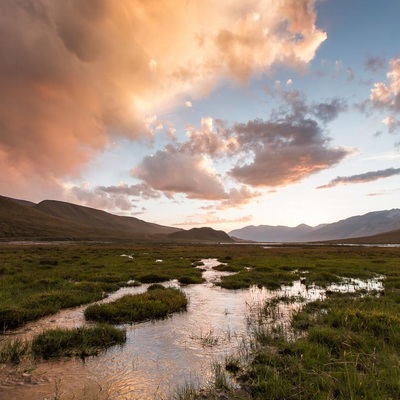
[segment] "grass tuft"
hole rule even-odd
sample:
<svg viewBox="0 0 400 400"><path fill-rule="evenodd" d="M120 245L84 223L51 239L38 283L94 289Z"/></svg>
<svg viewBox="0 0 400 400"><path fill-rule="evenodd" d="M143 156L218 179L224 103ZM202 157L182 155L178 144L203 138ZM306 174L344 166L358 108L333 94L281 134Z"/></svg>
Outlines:
<svg viewBox="0 0 400 400"><path fill-rule="evenodd" d="M15 364L19 364L24 356L29 353L29 344L21 339L19 337L17 340L4 342L0 344L0 364L4 364L8 363Z"/></svg>
<svg viewBox="0 0 400 400"><path fill-rule="evenodd" d="M97 355L101 351L111 346L124 343L126 339L126 332L111 325L105 324L101 324L93 327L82 327L71 330L65 329L60 329L48 330L36 336L32 342L32 355L36 358L48 359L53 358L77 356L83 358L89 356Z"/></svg>
<svg viewBox="0 0 400 400"><path fill-rule="evenodd" d="M170 313L186 310L188 301L186 296L182 291L172 288L161 288L153 286L153 290L151 289L145 293L133 295L126 295L118 299L111 303L102 304L98 304L87 307L84 314L86 319L100 322L117 323L115 324L140 322L153 319L159 319L167 317Z"/></svg>

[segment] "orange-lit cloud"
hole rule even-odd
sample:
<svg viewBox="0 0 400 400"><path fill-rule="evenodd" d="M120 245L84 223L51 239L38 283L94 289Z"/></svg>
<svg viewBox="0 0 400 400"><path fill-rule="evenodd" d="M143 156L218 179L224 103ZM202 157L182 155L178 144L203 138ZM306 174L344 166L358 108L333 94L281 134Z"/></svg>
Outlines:
<svg viewBox="0 0 400 400"><path fill-rule="evenodd" d="M151 156L145 157L141 163L132 170L132 175L156 190L161 191L168 196L172 196L176 193L183 193L189 198L212 200L219 200L220 204L213 207L223 209L245 204L261 194L248 187L281 187L298 182L313 174L336 165L355 150L346 148L329 146L330 139L325 135L324 125L337 117L339 113L347 110L346 104L339 99L308 105L303 94L297 91L280 92L284 106L272 112L269 120L256 119L245 123L237 123L231 126L220 120L214 120L210 117L202 118L200 128L190 127L187 131L187 140L182 143L177 141L173 144L169 144ZM233 166L222 175L217 173L216 164L221 160L227 160ZM242 185L238 188L227 190L225 186L226 179Z"/></svg>
<svg viewBox="0 0 400 400"><path fill-rule="evenodd" d="M388 126L390 132L394 132L399 125L400 127L400 121L394 116L400 113L400 58L395 59L391 59L389 63L389 71L387 74L388 83L380 82L374 84L374 88L371 89L370 100L373 106L386 110L390 113L382 122Z"/></svg>
<svg viewBox="0 0 400 400"><path fill-rule="evenodd" d="M221 179L211 165L209 161L204 155L200 154L195 155L181 150L177 147L169 144L165 149L157 152L154 155L145 157L139 166L132 170L132 176L139 178L154 189L164 192L167 196L171 196L176 193L185 193L188 198L192 198L208 200L218 200L226 198L223 183Z"/></svg>
<svg viewBox="0 0 400 400"><path fill-rule="evenodd" d="M181 143L176 140L173 144L169 144L151 156L145 157L139 165L132 170L132 175L154 189L162 192L168 196L172 196L176 193L183 193L189 198L216 200L221 202L213 208L224 209L240 206L249 202L262 194L252 189L259 187L267 187L271 188L289 185L300 181L313 174L336 165L355 150L329 146L330 139L325 135L325 125L347 110L347 105L343 100L336 98L324 102L308 104L303 93L296 90L284 91L280 86L276 89L283 102L282 106L272 111L269 120L258 119L242 123L236 123L231 126L223 121L205 117L201 119L200 129L190 126L187 130L187 140ZM231 167L224 175L217 174L216 163L221 160L229 160ZM225 189L225 182L228 179L240 184L239 188Z"/></svg>
<svg viewBox="0 0 400 400"><path fill-rule="evenodd" d="M154 134L154 129L149 132L148 117L182 104L184 96L204 96L217 85L220 79L227 76L241 82L249 79L251 75L266 71L275 63L282 63L294 68L303 68L314 56L316 50L326 38L326 34L315 27L314 0L253 0L248 2L227 0L158 1L140 0L73 0L67 1L7 0L0 3L0 152L1 186L18 186L25 178L46 182L79 173L82 166L98 152L106 148L112 135L135 139Z"/></svg>

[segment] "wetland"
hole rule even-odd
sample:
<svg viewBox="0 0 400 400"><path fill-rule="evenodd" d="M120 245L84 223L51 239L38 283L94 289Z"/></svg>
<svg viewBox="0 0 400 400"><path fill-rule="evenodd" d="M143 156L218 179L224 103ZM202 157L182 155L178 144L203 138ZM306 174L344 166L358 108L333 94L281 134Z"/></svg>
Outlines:
<svg viewBox="0 0 400 400"><path fill-rule="evenodd" d="M208 398L257 399L394 399L400 396L399 366L400 362L400 248L320 246L207 245L71 244L0 245L0 323L2 330L0 341L0 398L5 399L184 399ZM38 342L45 348L56 353L39 352ZM97 329L100 335L90 334Z"/></svg>

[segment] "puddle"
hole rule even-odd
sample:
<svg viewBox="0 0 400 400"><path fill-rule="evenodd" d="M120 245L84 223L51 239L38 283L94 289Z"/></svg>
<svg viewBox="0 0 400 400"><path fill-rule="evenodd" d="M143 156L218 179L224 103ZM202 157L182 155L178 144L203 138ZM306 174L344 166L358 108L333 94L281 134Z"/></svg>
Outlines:
<svg viewBox="0 0 400 400"><path fill-rule="evenodd" d="M259 316L260 307L267 301L275 298L292 297L302 300L294 302L279 302L277 310L280 321L290 321L291 314L309 300L324 299L326 290L316 287L308 287L299 280L276 291L255 287L245 290L227 290L215 285L222 277L233 273L216 271L212 268L220 263L214 259L204 259L201 266L206 283L199 285L190 285L180 287L189 298L188 312L175 314L163 320L132 325L124 325L127 330L127 342L122 346L115 346L96 357L86 359L85 362L75 359L38 364L32 374L31 382L17 383L3 379L0 383L0 398L6 400L10 399L29 400L57 398L61 400L86 398L118 400L123 399L167 399L176 388L189 382L195 385L202 385L210 378L211 364L216 361L221 361L230 354L240 351L243 343L247 339ZM8 336L30 338L46 329L58 327L71 328L85 324L83 312L88 305L63 311L27 325ZM344 283L346 288L334 284L327 290L336 290L383 289L378 277L374 283L365 284L357 280L349 280ZM127 287L121 289L100 302L108 302L129 293L144 293L149 285L143 285L139 287ZM164 286L179 287L178 281L169 281Z"/></svg>

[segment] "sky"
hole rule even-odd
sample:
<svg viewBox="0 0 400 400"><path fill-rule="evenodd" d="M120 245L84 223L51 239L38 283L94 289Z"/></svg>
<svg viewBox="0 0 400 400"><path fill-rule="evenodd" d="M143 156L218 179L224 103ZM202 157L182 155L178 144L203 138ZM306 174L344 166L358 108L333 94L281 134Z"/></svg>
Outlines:
<svg viewBox="0 0 400 400"><path fill-rule="evenodd" d="M47 199L66 201L159 224L187 229L203 226L228 231L250 225L277 225L296 226L303 223L313 226L375 211L398 208L400 197L400 34L398 28L400 0L136 0L0 0L0 195L37 202Z"/></svg>

